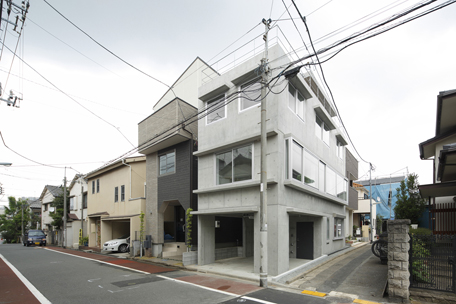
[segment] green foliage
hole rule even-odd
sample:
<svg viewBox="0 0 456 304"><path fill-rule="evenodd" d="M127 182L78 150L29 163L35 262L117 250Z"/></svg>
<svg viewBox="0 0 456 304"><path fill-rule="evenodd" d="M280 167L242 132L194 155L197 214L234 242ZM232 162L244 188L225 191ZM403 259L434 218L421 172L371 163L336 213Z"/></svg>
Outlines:
<svg viewBox="0 0 456 304"><path fill-rule="evenodd" d="M58 229L61 229L63 226L63 222L64 202L64 197L63 190L61 195L55 197L53 201L51 202L51 206L55 208L55 212L50 212L50 215L53 219L52 223L50 223ZM69 206L69 202L68 198L69 194L68 193L68 188L67 190L67 196L66 194L67 202L67 218L68 220Z"/></svg>
<svg viewBox="0 0 456 304"><path fill-rule="evenodd" d="M418 227L419 228L415 229L410 228L409 232L412 234L421 235L432 235L432 230L426 228Z"/></svg>
<svg viewBox="0 0 456 304"><path fill-rule="evenodd" d="M6 243L14 243L19 240L22 233L22 223L24 226L24 233L30 229L29 224L32 217L33 213L29 211L26 201L20 200L16 201L16 198L12 197L8 197L9 203L8 207L5 207L5 214L0 215L0 231L2 231L2 237L5 239Z"/></svg>
<svg viewBox="0 0 456 304"><path fill-rule="evenodd" d="M429 283L431 279L430 278L429 267L426 260L421 258L429 257L431 255L430 250L426 248L425 243L421 240L417 238L414 238L412 244L412 264L411 262L412 275L417 282Z"/></svg>
<svg viewBox="0 0 456 304"><path fill-rule="evenodd" d="M88 245L89 238L87 235L86 237L82 237L80 240L79 246L80 245L82 246L87 243Z"/></svg>
<svg viewBox="0 0 456 304"><path fill-rule="evenodd" d="M140 240L141 242L144 241L144 234L145 230L144 223L144 218L145 216L144 212L141 211L140 218Z"/></svg>
<svg viewBox="0 0 456 304"><path fill-rule="evenodd" d="M412 173L407 175L407 178L401 182L396 194L397 200L396 205L394 209L396 219L410 219L412 223L418 223L418 220L421 216L425 209L426 204L426 200L421 198L418 188L418 174Z"/></svg>
<svg viewBox="0 0 456 304"><path fill-rule="evenodd" d="M191 248L192 244L191 243L192 237L191 239L192 225L192 219L193 215L190 212L194 210L192 208L188 208L186 211L186 218L187 236L186 242L188 248Z"/></svg>
<svg viewBox="0 0 456 304"><path fill-rule="evenodd" d="M384 231L380 231L382 230L382 226L383 216L378 214L376 216L376 228L377 234L380 234Z"/></svg>

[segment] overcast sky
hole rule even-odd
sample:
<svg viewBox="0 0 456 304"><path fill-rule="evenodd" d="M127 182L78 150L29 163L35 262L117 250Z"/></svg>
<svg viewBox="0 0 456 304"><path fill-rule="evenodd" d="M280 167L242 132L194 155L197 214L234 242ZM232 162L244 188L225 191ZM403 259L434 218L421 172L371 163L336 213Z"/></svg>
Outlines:
<svg viewBox="0 0 456 304"><path fill-rule="evenodd" d="M77 172L88 173L137 146L138 123L151 114L153 106L168 88L128 66L88 38L55 11L43 0L32 0L16 54L25 60L26 66L5 47L0 60L0 79L4 93L1 98L7 98L10 90L23 98L19 108L7 107L5 102L0 102L0 131L9 150L0 141L0 162L13 162L13 167L0 167L0 177L5 193L0 199L0 204L7 204L7 197L39 197L45 185L61 185L65 174L70 181ZM419 159L418 144L435 135L436 97L439 91L456 89L456 63L454 57L456 46L456 4L442 9L373 38L349 47L323 65L325 76L350 137L362 158L376 166L373 177L395 175L408 171L417 173L421 184L432 183L432 162ZM287 50L300 49L299 56L307 54L297 28L305 42L309 41L303 22L297 19L292 23L282 1L190 1L46 0L57 10L105 47L137 68L170 86L197 56L221 71L226 62L235 62L244 54L262 45L260 37L234 53L237 48L263 33L262 18L272 18L274 26L269 37L278 36ZM317 50L412 6L416 1L332 1L296 1L301 14L305 16ZM10 50L15 51L18 35L9 24L5 34L5 22L2 22L1 39ZM359 176L365 179L369 166L350 148L359 161ZM331 36L325 36L358 20L363 22ZM299 16L289 0L283 0L294 18ZM371 14L386 7L382 14ZM437 1L431 7L445 2ZM16 18L13 12L9 20Z"/></svg>

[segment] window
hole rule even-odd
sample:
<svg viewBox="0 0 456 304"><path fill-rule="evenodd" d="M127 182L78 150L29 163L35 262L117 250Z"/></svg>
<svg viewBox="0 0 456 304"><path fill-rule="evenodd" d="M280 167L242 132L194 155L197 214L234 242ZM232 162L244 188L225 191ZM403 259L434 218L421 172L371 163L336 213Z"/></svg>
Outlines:
<svg viewBox="0 0 456 304"><path fill-rule="evenodd" d="M252 107L261 103L261 78L257 78L253 80L248 82L240 87L240 111L242 111Z"/></svg>
<svg viewBox="0 0 456 304"><path fill-rule="evenodd" d="M320 160L319 165L319 178L318 189L323 192L325 192L325 179L326 165L322 162Z"/></svg>
<svg viewBox="0 0 456 304"><path fill-rule="evenodd" d="M337 156L342 159L344 158L344 146L338 139L337 144Z"/></svg>
<svg viewBox="0 0 456 304"><path fill-rule="evenodd" d="M48 206L50 205L46 204L44 206L44 211L48 211Z"/></svg>
<svg viewBox="0 0 456 304"><path fill-rule="evenodd" d="M96 181L96 185L97 191L95 192L99 193L100 187L100 183L98 178Z"/></svg>
<svg viewBox="0 0 456 304"><path fill-rule="evenodd" d="M285 141L285 178L288 179L289 179L289 157L290 159L289 152L289 141L287 138Z"/></svg>
<svg viewBox="0 0 456 304"><path fill-rule="evenodd" d="M342 232L343 223L343 219L341 218L334 218L334 236L335 238L339 238L343 236L343 230Z"/></svg>
<svg viewBox="0 0 456 304"><path fill-rule="evenodd" d="M159 164L160 162L159 174L161 175L173 173L175 172L175 153L174 151L159 156Z"/></svg>
<svg viewBox="0 0 456 304"><path fill-rule="evenodd" d="M330 132L329 128L319 116L317 114L316 118L316 122L315 131L316 136L324 142L329 146L329 136Z"/></svg>
<svg viewBox="0 0 456 304"><path fill-rule="evenodd" d="M114 202L118 202L118 187L115 187L114 200Z"/></svg>
<svg viewBox="0 0 456 304"><path fill-rule="evenodd" d="M83 199L82 197L83 201L83 208L86 209L87 207L87 193L83 193Z"/></svg>
<svg viewBox="0 0 456 304"><path fill-rule="evenodd" d="M70 203L69 209L71 210L75 210L74 197L70 197L69 200L70 200L69 205Z"/></svg>
<svg viewBox="0 0 456 304"><path fill-rule="evenodd" d="M221 119L225 118L225 96L224 94L208 102L207 103L206 107L207 117L206 124L210 124Z"/></svg>
<svg viewBox="0 0 456 304"><path fill-rule="evenodd" d="M292 153L292 177L297 180L302 181L302 162L303 148L298 144L294 141L293 140Z"/></svg>
<svg viewBox="0 0 456 304"><path fill-rule="evenodd" d="M336 173L331 169L327 167L326 168L326 193L330 194L331 195L336 196Z"/></svg>
<svg viewBox="0 0 456 304"><path fill-rule="evenodd" d="M325 218L327 219L326 223L327 221L327 240L331 239L330 238L330 220L329 218Z"/></svg>
<svg viewBox="0 0 456 304"><path fill-rule="evenodd" d="M305 184L306 184L313 187L318 188L318 184L319 180L318 176L319 170L319 160L307 151L304 151L304 156L305 154L304 161L305 166L304 175L304 180Z"/></svg>
<svg viewBox="0 0 456 304"><path fill-rule="evenodd" d="M92 194L96 193L95 192L95 181L92 181Z"/></svg>
<svg viewBox="0 0 456 304"><path fill-rule="evenodd" d="M252 179L252 145L247 146L233 149L227 152L221 153L216 155L217 184L223 184L235 182Z"/></svg>
<svg viewBox="0 0 456 304"><path fill-rule="evenodd" d="M290 83L288 84L289 100L289 108L303 120L304 120L305 116L305 99L299 91L295 89L295 87Z"/></svg>
<svg viewBox="0 0 456 304"><path fill-rule="evenodd" d="M338 175L337 176L337 186L336 184L337 197L341 199L346 201L347 199L347 182L342 176Z"/></svg>
<svg viewBox="0 0 456 304"><path fill-rule="evenodd" d="M121 201L125 201L125 185L122 185L121 188Z"/></svg>

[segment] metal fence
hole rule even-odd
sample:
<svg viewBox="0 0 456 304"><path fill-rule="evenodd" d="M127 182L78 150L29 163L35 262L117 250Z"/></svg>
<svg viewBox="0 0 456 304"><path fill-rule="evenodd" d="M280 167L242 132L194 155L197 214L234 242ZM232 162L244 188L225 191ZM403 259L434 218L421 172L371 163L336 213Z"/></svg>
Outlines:
<svg viewBox="0 0 456 304"><path fill-rule="evenodd" d="M456 293L455 284L456 275L455 271L456 235L418 235L414 234L410 236L410 250L409 255L410 271L410 287L452 292Z"/></svg>
<svg viewBox="0 0 456 304"><path fill-rule="evenodd" d="M434 204L430 205L429 212L429 219L430 227L433 231L433 234L456 234L456 202L447 202L449 203L444 203Z"/></svg>

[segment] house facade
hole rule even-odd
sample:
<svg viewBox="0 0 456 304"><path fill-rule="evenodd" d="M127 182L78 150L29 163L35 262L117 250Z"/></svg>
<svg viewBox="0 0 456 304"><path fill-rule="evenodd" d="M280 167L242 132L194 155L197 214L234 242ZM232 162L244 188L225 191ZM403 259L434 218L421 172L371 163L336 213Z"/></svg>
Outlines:
<svg viewBox="0 0 456 304"><path fill-rule="evenodd" d="M455 211L456 205L456 122L455 118L456 108L456 90L441 91L437 97L437 104L436 127L435 136L419 144L420 158L424 160L432 159L433 179L433 183L419 186L421 196L429 200L429 225L435 234L456 234L456 213Z"/></svg>
<svg viewBox="0 0 456 304"><path fill-rule="evenodd" d="M87 191L88 187L87 182L81 174L76 174L68 187L69 194L68 199L69 203L67 224L66 245L68 247L77 247L79 243L79 235L81 228L83 237L87 236L87 223L86 219L87 215Z"/></svg>
<svg viewBox="0 0 456 304"><path fill-rule="evenodd" d="M47 243L52 244L58 239L56 238L57 234L54 230L54 228L52 225L53 220L50 214L55 211L55 207L52 207L51 204L56 197L63 194L63 190L61 186L46 185L43 190L41 194L39 199L41 202L41 228L47 235Z"/></svg>
<svg viewBox="0 0 456 304"><path fill-rule="evenodd" d="M266 97L267 119L267 185L264 190L268 192L267 208L268 252L268 271L270 275L277 275L288 271L290 259L314 259L341 249L345 246L344 236L346 227L348 199L348 180L346 176L345 146L347 141L336 123L336 112L310 73L299 74L287 80L281 77ZM256 71L261 59L260 54L201 86L199 90L199 111L206 111L206 116L198 121L198 151L194 153L198 158L198 209L192 213L198 217L198 265L212 264L216 259L227 257L225 253L234 252L243 257L253 257L252 271L259 273L260 261L260 119L261 85ZM269 59L272 79L281 71L280 67L289 65L290 60L278 44L269 49Z"/></svg>
<svg viewBox="0 0 456 304"><path fill-rule="evenodd" d="M87 234L89 237L89 246L101 248L103 243L112 239L126 235L130 235L133 241L136 234L139 241L140 221L140 216L141 212L145 212L145 202L146 162L146 157L141 156L122 159L114 163L87 174L86 177L88 186L87 203Z"/></svg>
<svg viewBox="0 0 456 304"><path fill-rule="evenodd" d="M345 237L349 237L354 236L353 232L354 220L354 213L358 208L358 192L356 188L354 183L358 178L358 161L352 154L349 149L345 149L346 175L348 182L348 205L346 208L346 216L347 220L345 222Z"/></svg>
<svg viewBox="0 0 456 304"><path fill-rule="evenodd" d="M164 95L154 106L154 113L138 124L138 137L139 153L146 155L147 171L146 226L146 235L151 235L152 239L151 248L146 251L147 255L164 257L173 256L182 256L182 252L186 251L186 212L190 207L193 211L198 209L197 196L193 192L197 186L197 158L192 154L198 149L198 87L217 75L215 71L199 58L196 58ZM196 219L193 220L192 244L196 245L197 241L196 226Z"/></svg>
<svg viewBox="0 0 456 304"><path fill-rule="evenodd" d="M40 229L41 225L41 215L42 209L41 202L40 200L36 198L31 198L33 199L27 199L27 202L30 212L33 213L33 214L36 219L40 219L37 221L33 221L33 220L29 223L30 229Z"/></svg>

